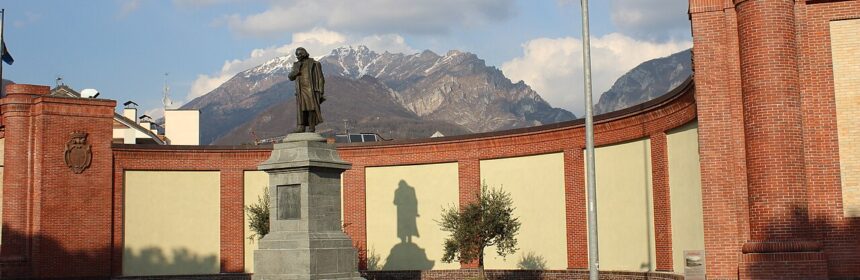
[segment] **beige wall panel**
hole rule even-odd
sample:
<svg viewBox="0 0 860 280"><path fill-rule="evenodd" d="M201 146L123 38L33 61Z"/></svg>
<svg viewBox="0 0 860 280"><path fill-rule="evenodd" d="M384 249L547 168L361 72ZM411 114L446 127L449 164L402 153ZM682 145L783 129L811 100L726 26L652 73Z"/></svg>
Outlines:
<svg viewBox="0 0 860 280"><path fill-rule="evenodd" d="M447 233L440 230L436 221L441 220L441 208L459 205L458 163L433 164L387 167L370 167L366 169L366 203L367 237L369 258L378 258L375 269L386 270L437 269L459 269L459 263L445 263L441 261L443 250L442 244ZM374 263L370 261L369 268L373 269Z"/></svg>
<svg viewBox="0 0 860 280"><path fill-rule="evenodd" d="M653 212L651 176L650 140L642 140L595 148L595 164L598 212L598 240L601 270L649 271L655 268L656 253L653 232Z"/></svg>
<svg viewBox="0 0 860 280"><path fill-rule="evenodd" d="M524 256L531 255L542 258L547 269L565 269L567 265L566 231L564 179L564 165L562 153L480 161L481 180L491 187L501 187L511 195L514 201L514 215L518 217L522 225L517 237L519 250L512 255L502 258L497 255L494 248L490 248L485 251L485 267L492 269L517 269L523 261Z"/></svg>
<svg viewBox="0 0 860 280"><path fill-rule="evenodd" d="M162 275L207 274L219 273L220 255L220 172L172 171L125 171L124 236L123 275Z"/></svg>
<svg viewBox="0 0 860 280"><path fill-rule="evenodd" d="M269 179L268 174L263 171L244 171L244 206L247 207L252 204L257 204L259 199L263 194L269 183ZM244 244L244 258L245 272L249 273L253 273L253 253L258 247L258 241L247 239L254 233L250 230L247 212L244 212Z"/></svg>
<svg viewBox="0 0 860 280"><path fill-rule="evenodd" d="M860 113L860 54L860 19L834 21L830 23L835 95L841 176L843 205L844 215L848 217L860 217L860 122L857 117Z"/></svg>
<svg viewBox="0 0 860 280"><path fill-rule="evenodd" d="M674 271L678 273L684 273L684 250L704 250L704 230L700 170L698 148L698 127L697 122L692 122L667 133L669 168L669 184L670 188L673 261Z"/></svg>

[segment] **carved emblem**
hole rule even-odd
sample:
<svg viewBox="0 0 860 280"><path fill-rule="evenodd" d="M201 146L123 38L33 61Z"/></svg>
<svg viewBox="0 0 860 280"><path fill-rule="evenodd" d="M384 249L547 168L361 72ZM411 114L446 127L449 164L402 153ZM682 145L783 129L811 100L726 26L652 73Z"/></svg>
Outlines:
<svg viewBox="0 0 860 280"><path fill-rule="evenodd" d="M76 132L71 133L71 139L67 142L64 154L65 154L64 159L67 165L76 175L81 173L90 166L92 158L91 145L86 143L88 134L85 132L76 131Z"/></svg>

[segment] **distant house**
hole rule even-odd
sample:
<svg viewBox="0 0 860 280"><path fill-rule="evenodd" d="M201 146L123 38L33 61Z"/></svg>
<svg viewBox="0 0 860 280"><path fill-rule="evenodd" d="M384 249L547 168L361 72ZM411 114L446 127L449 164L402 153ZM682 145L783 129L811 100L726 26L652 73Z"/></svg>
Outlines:
<svg viewBox="0 0 860 280"><path fill-rule="evenodd" d="M199 110L168 110L165 115L165 124L169 121L173 123L172 129L166 129L160 126L149 116L144 114L138 117L137 108L138 104L132 101L123 102L122 114L114 112L113 125L113 142L120 144L194 145L199 145ZM62 84L51 90L51 96L78 98L83 98L80 92ZM158 133L164 131L163 135Z"/></svg>

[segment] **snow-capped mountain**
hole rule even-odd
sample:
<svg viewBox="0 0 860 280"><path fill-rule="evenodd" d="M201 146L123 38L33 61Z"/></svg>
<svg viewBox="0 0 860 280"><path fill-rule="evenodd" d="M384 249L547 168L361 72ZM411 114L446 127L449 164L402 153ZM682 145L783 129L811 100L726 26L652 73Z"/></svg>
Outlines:
<svg viewBox="0 0 860 280"><path fill-rule="evenodd" d="M488 66L474 54L454 50L442 55L427 51L413 54L377 53L363 46L339 48L316 58L322 63L326 78L326 94L330 97L323 107L325 122L317 130L324 133L339 133L348 128L352 131L377 132L388 138L416 138L427 137L437 130L446 135L491 131L544 124L574 119L574 115L570 112L552 107L524 83L513 83L496 68ZM211 92L188 103L183 108L202 109L201 125L202 143L236 144L252 141L254 137L263 138L285 134L294 127L293 83L288 81L287 75L295 58L291 55L276 58L238 74ZM370 98L376 102L365 104Z"/></svg>

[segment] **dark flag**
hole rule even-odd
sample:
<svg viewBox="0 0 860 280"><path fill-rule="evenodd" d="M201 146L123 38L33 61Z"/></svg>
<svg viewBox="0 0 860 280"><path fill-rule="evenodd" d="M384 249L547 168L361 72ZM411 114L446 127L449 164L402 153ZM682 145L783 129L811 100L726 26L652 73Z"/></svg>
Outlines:
<svg viewBox="0 0 860 280"><path fill-rule="evenodd" d="M14 59L9 52L5 44L5 42L2 42L2 48L0 48L0 58L2 58L2 61L10 65L14 64Z"/></svg>
<svg viewBox="0 0 860 280"><path fill-rule="evenodd" d="M4 26L3 26L5 18L5 9L0 9L0 59L10 65L12 65L14 61L5 44L5 40L3 38L3 32ZM2 75L2 72L0 72L0 75Z"/></svg>

